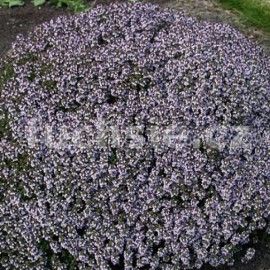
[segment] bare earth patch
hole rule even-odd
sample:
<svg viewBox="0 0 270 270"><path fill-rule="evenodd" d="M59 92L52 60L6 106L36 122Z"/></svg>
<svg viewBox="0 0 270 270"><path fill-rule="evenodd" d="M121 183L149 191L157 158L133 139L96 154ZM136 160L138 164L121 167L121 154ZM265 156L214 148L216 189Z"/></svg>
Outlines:
<svg viewBox="0 0 270 270"><path fill-rule="evenodd" d="M0 8L0 26L1 24L0 31L0 57L2 57L7 51L11 49L11 44L15 39L17 34L27 34L27 32L33 29L37 25L56 17L60 15L67 15L72 13L64 9L56 9L46 5L41 8L35 8L32 3L27 2L25 6L21 7L7 8Z"/></svg>

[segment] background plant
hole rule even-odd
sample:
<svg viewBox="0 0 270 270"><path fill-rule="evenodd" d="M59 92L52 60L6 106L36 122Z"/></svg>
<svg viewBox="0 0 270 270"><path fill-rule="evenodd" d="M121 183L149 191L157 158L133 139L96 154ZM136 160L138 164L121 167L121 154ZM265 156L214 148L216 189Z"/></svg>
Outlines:
<svg viewBox="0 0 270 270"><path fill-rule="evenodd" d="M32 3L36 6L40 6L45 4L46 2L56 6L57 7L67 6L67 7L76 12L88 11L90 8L90 6L83 0L33 0ZM0 7L8 7L23 6L25 3L25 1L23 0L0 0Z"/></svg>

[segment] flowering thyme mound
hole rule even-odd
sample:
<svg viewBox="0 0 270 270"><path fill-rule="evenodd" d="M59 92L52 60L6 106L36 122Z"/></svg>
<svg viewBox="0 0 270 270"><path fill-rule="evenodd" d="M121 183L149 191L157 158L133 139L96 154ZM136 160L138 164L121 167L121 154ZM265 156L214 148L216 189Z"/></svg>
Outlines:
<svg viewBox="0 0 270 270"><path fill-rule="evenodd" d="M258 232L269 232L270 198L269 157L270 91L269 57L258 47L229 26L197 21L170 10L162 10L151 4L126 4L100 6L87 13L67 18L63 17L42 25L26 37L18 36L11 53L0 65L1 73L0 213L0 269L188 269L209 264L213 266L233 263L235 255L239 254L246 261L254 255L253 242ZM211 132L212 140L206 138Z"/></svg>

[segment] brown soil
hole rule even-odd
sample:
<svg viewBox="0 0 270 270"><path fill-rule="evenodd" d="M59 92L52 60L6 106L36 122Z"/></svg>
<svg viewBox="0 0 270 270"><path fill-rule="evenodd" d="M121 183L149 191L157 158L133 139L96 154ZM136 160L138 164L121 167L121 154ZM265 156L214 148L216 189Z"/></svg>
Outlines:
<svg viewBox="0 0 270 270"><path fill-rule="evenodd" d="M0 57L4 55L11 47L11 43L14 41L17 34L24 34L33 29L37 25L45 21L47 21L60 15L68 15L71 13L66 9L55 9L47 5L45 5L40 8L35 8L32 4L28 2L25 6L21 7L7 8L0 8L0 26L1 24L0 31Z"/></svg>
<svg viewBox="0 0 270 270"><path fill-rule="evenodd" d="M49 5L45 5L39 8L34 7L28 0L25 6L21 7L16 7L11 9L5 8L0 8L0 57L2 57L11 49L11 45L17 34L25 34L39 24L61 15L70 15L73 13L65 8L57 9ZM183 11L186 15L198 17L198 19L230 24L238 29L248 37L263 46L266 52L270 53L270 34L263 33L253 28L248 28L243 22L239 20L237 14L224 10L212 0L171 0L167 1L163 0L152 0L150 1L159 4L163 7L168 7ZM256 254L252 261L245 265L238 262L232 267L223 267L215 268L217 270L270 270L270 250L268 245L258 245ZM97 0L97 4L107 4L116 0ZM204 267L203 270L215 269L210 267Z"/></svg>

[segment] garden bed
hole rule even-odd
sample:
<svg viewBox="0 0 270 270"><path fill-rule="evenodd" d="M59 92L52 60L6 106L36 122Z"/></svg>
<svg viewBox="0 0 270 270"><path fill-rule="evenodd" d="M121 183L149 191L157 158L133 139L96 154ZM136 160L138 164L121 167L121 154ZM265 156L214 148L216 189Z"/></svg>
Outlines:
<svg viewBox="0 0 270 270"><path fill-rule="evenodd" d="M2 56L10 50L12 42L17 34L25 34L30 30L31 30L38 24L56 17L59 15L69 15L73 13L66 9L56 9L47 5L37 8L28 2L23 8L19 7L11 9L0 9L0 21L1 25L0 34L1 38L0 45L0 56ZM164 7L169 7L182 10L185 14L195 16L200 19L218 22L229 23L238 28L248 36L253 39L258 41L270 53L270 40L267 34L259 32L254 29L249 29L238 19L236 15L221 9L220 6L210 1L199 1L188 0L168 1L160 0L154 2L158 3ZM268 244L262 244L258 245L256 254L253 260L246 265L238 263L233 267L230 268L226 267L221 267L216 269L229 270L239 269L242 270L270 270L270 254ZM209 267L205 267L204 270L213 269ZM103 3L107 3L110 1L103 1Z"/></svg>

